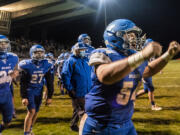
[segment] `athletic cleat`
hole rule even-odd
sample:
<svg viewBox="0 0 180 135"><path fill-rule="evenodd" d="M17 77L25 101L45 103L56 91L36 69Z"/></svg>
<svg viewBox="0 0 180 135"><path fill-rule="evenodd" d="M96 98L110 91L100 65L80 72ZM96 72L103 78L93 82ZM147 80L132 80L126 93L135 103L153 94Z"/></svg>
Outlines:
<svg viewBox="0 0 180 135"><path fill-rule="evenodd" d="M35 135L31 130L30 135Z"/></svg>
<svg viewBox="0 0 180 135"><path fill-rule="evenodd" d="M15 119L17 118L17 117L15 113L13 115L14 120Z"/></svg>
<svg viewBox="0 0 180 135"><path fill-rule="evenodd" d="M151 109L155 111L159 111L162 110L162 107L159 107L155 105L152 105Z"/></svg>

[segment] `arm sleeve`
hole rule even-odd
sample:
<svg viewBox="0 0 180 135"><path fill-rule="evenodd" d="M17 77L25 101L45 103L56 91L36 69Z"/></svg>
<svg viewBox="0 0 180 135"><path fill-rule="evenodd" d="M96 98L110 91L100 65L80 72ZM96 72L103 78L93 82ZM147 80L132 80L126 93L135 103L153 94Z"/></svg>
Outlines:
<svg viewBox="0 0 180 135"><path fill-rule="evenodd" d="M71 82L72 75L73 71L73 62L69 60L66 60L63 65L62 71L61 74L63 84L65 88L69 91L73 90L73 86Z"/></svg>
<svg viewBox="0 0 180 135"><path fill-rule="evenodd" d="M51 69L49 69L49 71L45 74L45 78L47 83L48 97L48 99L51 99L54 92L53 78L53 75L51 73Z"/></svg>
<svg viewBox="0 0 180 135"><path fill-rule="evenodd" d="M20 72L20 94L22 98L27 98L27 93L28 83L28 79L26 79L30 77L28 77L28 73L23 70Z"/></svg>

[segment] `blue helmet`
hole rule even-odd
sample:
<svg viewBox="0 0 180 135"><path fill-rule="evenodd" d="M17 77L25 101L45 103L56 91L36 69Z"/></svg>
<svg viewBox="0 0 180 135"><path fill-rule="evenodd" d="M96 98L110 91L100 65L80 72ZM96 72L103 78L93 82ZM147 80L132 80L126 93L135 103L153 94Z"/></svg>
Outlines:
<svg viewBox="0 0 180 135"><path fill-rule="evenodd" d="M9 39L5 36L4 35L0 35L0 52L7 52L11 51L11 47Z"/></svg>
<svg viewBox="0 0 180 135"><path fill-rule="evenodd" d="M133 22L127 19L118 19L110 23L107 27L104 32L104 38L107 49L108 48L120 50L123 51L121 50L126 50L130 48L129 43L129 42L125 40L123 36L128 33L131 32L133 32L137 34L138 35L140 35L142 31L141 30L141 29L136 26Z"/></svg>
<svg viewBox="0 0 180 135"><path fill-rule="evenodd" d="M54 55L51 53L47 53L46 55L45 53L45 58L53 60L54 59Z"/></svg>
<svg viewBox="0 0 180 135"><path fill-rule="evenodd" d="M37 45L33 45L30 49L30 53L29 51L31 59L38 60L43 60L45 56L45 50L43 46L38 44ZM40 54L36 54L36 52L43 52Z"/></svg>
<svg viewBox="0 0 180 135"><path fill-rule="evenodd" d="M64 53L62 53L58 56L58 60L63 60L64 58Z"/></svg>
<svg viewBox="0 0 180 135"><path fill-rule="evenodd" d="M154 41L150 38L146 39L146 40L143 46L141 47L143 48L147 46L148 44L149 43Z"/></svg>
<svg viewBox="0 0 180 135"><path fill-rule="evenodd" d="M92 43L91 42L91 39L89 35L87 34L81 34L80 36L79 34L78 41L79 42L84 42L85 39L89 39L89 43L88 44Z"/></svg>
<svg viewBox="0 0 180 135"><path fill-rule="evenodd" d="M68 59L70 55L67 51L64 55L64 59Z"/></svg>

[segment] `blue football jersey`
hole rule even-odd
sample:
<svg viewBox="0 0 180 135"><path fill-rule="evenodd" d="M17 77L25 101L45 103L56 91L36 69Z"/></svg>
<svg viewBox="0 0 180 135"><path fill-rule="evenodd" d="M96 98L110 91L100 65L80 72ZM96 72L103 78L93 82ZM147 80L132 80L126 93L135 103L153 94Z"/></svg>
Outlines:
<svg viewBox="0 0 180 135"><path fill-rule="evenodd" d="M19 69L24 71L28 74L27 79L28 81L29 79L28 85L28 89L26 90L31 91L37 95L41 94L44 82L43 84L44 75L52 68L52 63L48 62L48 60L46 60L46 59L39 62L35 64L35 62L31 59L27 59L29 60L22 60L18 65Z"/></svg>
<svg viewBox="0 0 180 135"><path fill-rule="evenodd" d="M49 63L51 63L52 64L51 69L51 74L54 75L55 69L55 63L56 61L55 60L47 59Z"/></svg>
<svg viewBox="0 0 180 135"><path fill-rule="evenodd" d="M110 85L106 85L100 82L99 81L93 69L91 76L92 80L92 86L90 92L86 95L85 100L85 111L87 112L88 116L92 117L101 122L120 123L130 120L133 114L134 109L133 106L133 102L135 99L135 90L142 78L142 75L146 66L144 63L136 69L117 83ZM119 60L126 58L127 56L124 55L117 51L105 48L100 48L102 49L97 49L93 51L89 62L91 65L95 65L113 62ZM131 55L136 52L132 50L128 51L128 55Z"/></svg>
<svg viewBox="0 0 180 135"><path fill-rule="evenodd" d="M14 69L18 62L18 56L16 54L12 53L7 52L9 53L5 53L4 52L3 57L0 58L0 94L1 92L10 91L10 85L12 80L10 76L8 75L13 72Z"/></svg>

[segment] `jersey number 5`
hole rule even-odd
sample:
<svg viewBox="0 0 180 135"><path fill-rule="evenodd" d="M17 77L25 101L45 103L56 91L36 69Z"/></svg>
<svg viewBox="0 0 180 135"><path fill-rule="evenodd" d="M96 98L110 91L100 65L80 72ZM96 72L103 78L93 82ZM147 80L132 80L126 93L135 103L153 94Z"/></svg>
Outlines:
<svg viewBox="0 0 180 135"><path fill-rule="evenodd" d="M131 90L133 87L133 81L126 81L124 82L123 83L123 87L117 95L116 100L117 103L121 105L126 105L128 102L131 95Z"/></svg>

